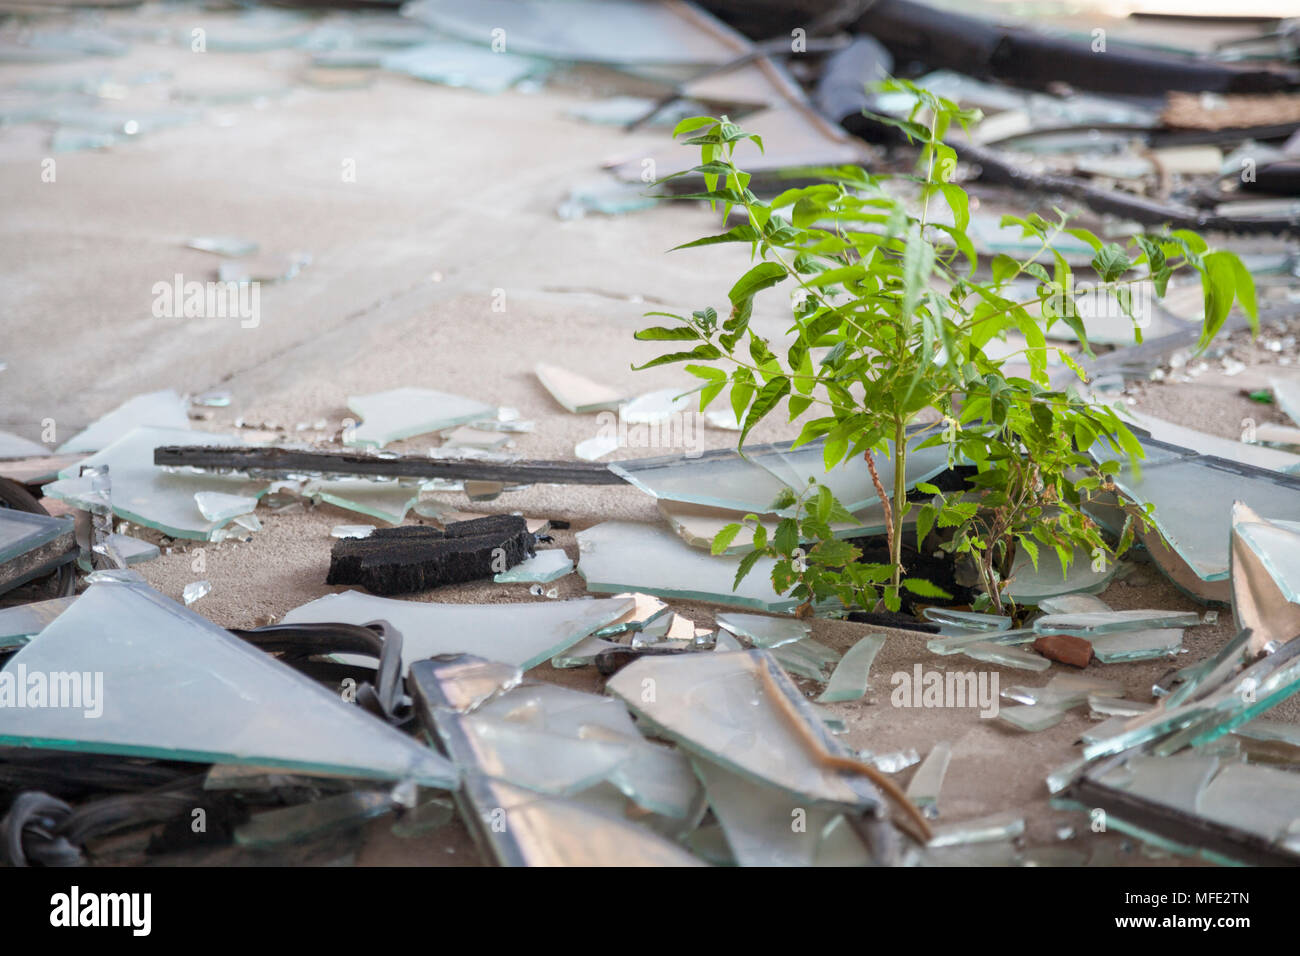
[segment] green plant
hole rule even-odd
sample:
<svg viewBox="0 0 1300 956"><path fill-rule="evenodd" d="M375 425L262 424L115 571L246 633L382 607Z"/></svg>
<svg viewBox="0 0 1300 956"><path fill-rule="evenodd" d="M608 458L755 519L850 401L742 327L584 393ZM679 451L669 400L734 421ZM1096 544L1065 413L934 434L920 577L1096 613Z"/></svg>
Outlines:
<svg viewBox="0 0 1300 956"><path fill-rule="evenodd" d="M858 549L832 536L832 523L853 520L825 488L791 489L772 509L795 509L770 535L758 515L746 515L754 549L742 561L737 583L763 554L777 559L773 584L810 605L832 597L865 607L899 608L902 587L922 597L946 597L935 584L906 573L903 522L915 506L918 550L925 539L974 561L987 603L1002 608L1002 591L1018 548L1037 566L1040 548L1053 549L1065 571L1079 546L1099 561L1121 554L1145 515L1135 508L1113 550L1080 506L1120 467L1118 459L1095 463L1088 451L1100 445L1136 464L1142 448L1114 411L1069 390L1051 387L1047 361L1052 351L1083 380L1084 375L1067 351L1049 345L1045 332L1060 320L1089 350L1071 268L1055 244L1064 233L1092 246L1096 287L1132 317L1139 342L1144 308L1134 289L1164 296L1171 274L1198 272L1206 301L1200 347L1216 336L1235 300L1258 324L1252 279L1238 258L1183 230L1133 236L1126 248L1069 225L1066 213L1003 217L1039 245L1024 261L1001 255L982 261L968 233L971 206L965 189L950 181L958 160L944 139L953 122L966 127L980 116L902 80L883 88L910 93L916 102L908 118L875 117L902 130L921 149L909 192L856 166L803 171L821 181L761 201L749 188L750 176L733 161L738 142L763 143L723 117L683 119L673 134L700 148L700 164L685 172L703 178L704 190L681 198L708 200L731 228L676 248L735 242L751 245L751 266L732 286L725 318L710 306L687 317L655 312L680 324L641 329L638 339L673 343L673 350L640 367L679 362L701 380L701 410L726 391L741 425L740 449L756 424L784 403L791 421L804 421L796 445L821 439L827 470L849 457L862 456L885 506L889 561L867 563ZM976 467L967 489L945 492L924 483L915 486L929 501L908 502L908 451L946 444L950 460ZM756 295L787 281L795 288L787 341L775 345L749 327ZM1010 330L1022 335L1029 378L1007 374L1007 350L988 347ZM893 488L884 489L876 469L881 454L895 458ZM733 523L714 539L715 554L730 546L743 526ZM1033 297L1013 295L1012 284L1026 278L1038 281Z"/></svg>

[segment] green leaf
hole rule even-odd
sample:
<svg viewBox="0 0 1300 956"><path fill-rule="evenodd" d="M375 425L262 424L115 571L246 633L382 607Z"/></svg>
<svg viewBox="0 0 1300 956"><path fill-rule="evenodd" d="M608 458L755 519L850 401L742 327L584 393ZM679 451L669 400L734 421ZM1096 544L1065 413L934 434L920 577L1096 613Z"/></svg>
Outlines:
<svg viewBox="0 0 1300 956"><path fill-rule="evenodd" d="M780 554L789 555L799 546L799 535L797 523L794 518L783 518L774 534L773 543L776 549Z"/></svg>
<svg viewBox="0 0 1300 956"><path fill-rule="evenodd" d="M1253 333L1257 335L1259 331L1259 318L1254 281L1249 271L1239 257L1232 253L1224 253L1230 257L1234 273L1236 298L1250 319Z"/></svg>
<svg viewBox="0 0 1300 956"><path fill-rule="evenodd" d="M737 305L750 299L758 292L775 285L787 277L786 268L778 263L764 262L753 267L738 280L729 293L729 298L733 305Z"/></svg>
<svg viewBox="0 0 1300 956"><path fill-rule="evenodd" d="M762 555L761 551L755 550L745 554L741 559L733 584L733 591L738 588L741 582L749 573Z"/></svg>
<svg viewBox="0 0 1300 956"><path fill-rule="evenodd" d="M766 383L759 391L746 416L738 445L743 446L745 440L749 433L790 391L790 380L784 376L777 376Z"/></svg>
<svg viewBox="0 0 1300 956"><path fill-rule="evenodd" d="M931 582L921 578L908 577L900 580L901 585L909 591L921 597L943 599L951 599L952 595Z"/></svg>
<svg viewBox="0 0 1300 956"><path fill-rule="evenodd" d="M715 536L710 547L711 553L715 556L725 553L743 527L741 523L730 523L722 528Z"/></svg>
<svg viewBox="0 0 1300 956"><path fill-rule="evenodd" d="M634 333L634 338L641 341L672 341L695 340L701 338L699 332L689 326L683 326L670 328L662 327L655 327L639 330Z"/></svg>
<svg viewBox="0 0 1300 956"><path fill-rule="evenodd" d="M1237 271L1233 261L1237 258L1230 253L1214 252L1203 256L1202 286L1204 301L1204 317L1202 331L1197 347L1197 352L1205 349L1221 329L1233 304L1236 291Z"/></svg>

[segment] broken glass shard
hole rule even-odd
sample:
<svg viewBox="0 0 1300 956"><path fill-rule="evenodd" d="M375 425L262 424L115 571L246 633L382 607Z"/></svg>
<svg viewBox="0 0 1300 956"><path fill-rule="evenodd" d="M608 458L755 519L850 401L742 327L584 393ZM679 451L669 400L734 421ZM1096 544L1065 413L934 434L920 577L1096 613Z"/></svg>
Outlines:
<svg viewBox="0 0 1300 956"><path fill-rule="evenodd" d="M0 431L0 459L10 459L32 457L41 457L50 455L51 451L43 445L9 432Z"/></svg>
<svg viewBox="0 0 1300 956"><path fill-rule="evenodd" d="M937 815L937 806L939 796L951 757L951 743L941 742L935 745L913 775L905 792L907 798L931 816Z"/></svg>
<svg viewBox="0 0 1300 956"><path fill-rule="evenodd" d="M566 61L605 63L625 67L632 65L722 65L739 55L736 46L713 20L697 8L651 5L625 0L552 0L520 3L515 0L488 0L469 6L449 0L420 0L403 7L403 14L434 27L441 33L487 48L492 42L494 28L510 38L510 48L524 54Z"/></svg>
<svg viewBox="0 0 1300 956"><path fill-rule="evenodd" d="M610 468L626 480L656 498L685 502L747 513L776 513L784 517L793 515L793 508L775 510L773 505L785 489L805 490L811 478L830 488L838 501L851 512L859 512L879 500L865 462L855 457L839 463L828 473L825 468L822 442L814 442L792 450L789 444L747 446L744 455L730 450L707 451L693 458L670 457L612 462ZM914 436L909 444L907 487L929 479L948 467L946 448L917 448L923 437ZM885 487L893 487L893 458L876 455L876 468Z"/></svg>
<svg viewBox="0 0 1300 956"><path fill-rule="evenodd" d="M733 585L741 558L737 556L712 556L688 545L666 528L631 522L603 522L576 535L581 552L578 568L590 591L603 592L639 591L664 597L703 600L721 604L777 612L793 610L799 603L797 599L776 594L771 585L772 558L762 558L733 591Z"/></svg>
<svg viewBox="0 0 1300 956"><path fill-rule="evenodd" d="M1183 630L1178 628L1157 629L1114 633L1098 636L1084 635L1091 643L1097 660L1102 663L1117 663L1144 660L1177 654L1182 646Z"/></svg>
<svg viewBox="0 0 1300 956"><path fill-rule="evenodd" d="M1017 603L1037 604L1044 599L1085 592L1098 593L1106 589L1119 567L1118 562L1105 561L1100 569L1094 568L1091 556L1085 548L1077 548L1067 571L1063 574L1059 556L1053 551L1043 550L1036 569L1025 549L1018 549L1013 563L1012 574L1005 593Z"/></svg>
<svg viewBox="0 0 1300 956"><path fill-rule="evenodd" d="M864 696L868 688L869 671L879 650L884 646L886 639L883 635L868 634L846 652L833 671L825 689L817 700L824 703L857 700Z"/></svg>
<svg viewBox="0 0 1300 956"><path fill-rule="evenodd" d="M185 402L175 391L168 389L134 397L95 421L58 447L57 453L94 453L105 449L139 426L150 426L162 429L190 429L190 423ZM190 436L190 441L176 441L175 444L191 444L206 436Z"/></svg>
<svg viewBox="0 0 1300 956"><path fill-rule="evenodd" d="M657 598L650 595L632 592L614 595L618 598L631 598L634 602L634 607L609 625L600 628L593 632L594 636L604 638L626 633L639 631L669 612L669 606Z"/></svg>
<svg viewBox="0 0 1300 956"><path fill-rule="evenodd" d="M595 461L617 450L621 446L618 435L598 435L592 438L577 443L574 450L575 456L583 461Z"/></svg>
<svg viewBox="0 0 1300 956"><path fill-rule="evenodd" d="M1024 834L1025 828L1023 816L1010 812L1005 812L972 820L942 825L934 827L933 836L926 845L931 848L977 843L993 842L1013 839Z"/></svg>
<svg viewBox="0 0 1300 956"><path fill-rule="evenodd" d="M460 426L449 433L442 447L450 449L462 448L489 451L500 449L510 444L511 440L508 434L500 431L479 429L469 426Z"/></svg>
<svg viewBox="0 0 1300 956"><path fill-rule="evenodd" d="M747 638L757 647L772 648L802 640L810 636L812 628L808 622L792 618L780 618L730 612L717 614L715 620L718 626L726 629L734 635Z"/></svg>
<svg viewBox="0 0 1300 956"><path fill-rule="evenodd" d="M1066 614L1105 612L1112 610L1102 599L1092 594L1076 593L1043 598L1037 605L1042 614Z"/></svg>
<svg viewBox="0 0 1300 956"><path fill-rule="evenodd" d="M523 80L543 77L549 70L549 64L540 60L448 40L440 40L390 53L382 58L380 65L386 70L405 74L423 81L456 87L463 87L490 94L501 93Z"/></svg>
<svg viewBox="0 0 1300 956"><path fill-rule="evenodd" d="M535 367L535 373L540 382L561 406L574 413L585 413L604 410L615 410L626 397L611 387L590 380L583 376L560 367L539 362Z"/></svg>
<svg viewBox="0 0 1300 956"><path fill-rule="evenodd" d="M728 525L742 522L746 513L662 498L657 501L658 508L675 532L691 546L711 551L714 538ZM877 501L854 513L852 522L833 522L829 525L835 538L844 538L885 533L886 527L883 506ZM741 532L723 553L742 554L752 550L752 536L747 532ZM769 540L777 529L782 516L775 514L759 514L758 518L768 531ZM904 528L914 527L918 509L912 509L904 519Z"/></svg>
<svg viewBox="0 0 1300 956"><path fill-rule="evenodd" d="M574 563L562 549L539 550L533 557L526 559L517 565L502 573L495 575L494 581L498 583L531 582L548 583L565 576L573 571Z"/></svg>
<svg viewBox="0 0 1300 956"><path fill-rule="evenodd" d="M114 533L108 537L108 544L113 551L122 557L128 566L156 559L161 554L158 546L126 534Z"/></svg>
<svg viewBox="0 0 1300 956"><path fill-rule="evenodd" d="M1228 580L1230 567L1231 514L1234 501L1241 501L1270 520L1300 521L1300 477L1200 454L1139 435L1148 459L1142 463L1140 478L1127 466L1115 475L1115 484L1126 496L1141 505L1154 504L1154 530L1142 535L1142 540L1158 562L1163 540L1203 584ZM1103 460L1115 455L1095 447L1092 455ZM1187 501L1198 501L1198 508L1187 508Z"/></svg>
<svg viewBox="0 0 1300 956"><path fill-rule="evenodd" d="M1031 643L1037 636L1031 627L1003 631L975 631L927 640L927 649L936 654L949 655L962 652L966 647L985 644L1004 646Z"/></svg>
<svg viewBox="0 0 1300 956"><path fill-rule="evenodd" d="M243 444L238 438L230 435L141 426L132 430L96 454L60 472L60 479L45 486L44 494L89 510L90 483L79 477L79 468L108 466L112 483L112 507L115 514L135 524L159 530L172 537L209 540L221 524L203 518L196 506L194 494L206 491L259 497L266 489L269 483L226 476L172 472L153 464L153 451L158 446L200 444L219 446Z"/></svg>
<svg viewBox="0 0 1300 956"><path fill-rule="evenodd" d="M180 760L262 765L382 779L412 779L424 785L448 789L456 785L456 771L446 760L289 667L145 586L120 583L95 584L0 669L0 689L20 687L29 695L35 676L62 673L97 675L92 700L83 696L83 707L6 707L0 726L0 742L20 746ZM95 720L84 719L87 709L102 709Z"/></svg>
<svg viewBox="0 0 1300 956"><path fill-rule="evenodd" d="M706 759L696 758L693 762L697 774L704 785L709 805L721 825L736 862L742 866L812 866L815 861L822 832L839 813L836 809L815 806L803 807L797 799L779 789L754 784L752 780Z"/></svg>
<svg viewBox="0 0 1300 956"><path fill-rule="evenodd" d="M1051 661L1033 652L1012 646L1003 646L989 642L978 642L962 646L959 652L971 658L1012 668L1043 672L1051 667Z"/></svg>
<svg viewBox="0 0 1300 956"><path fill-rule="evenodd" d="M1150 609L1134 610L1044 615L1033 622L1034 631L1042 635L1071 634L1089 638L1134 631L1190 627L1200 623L1199 613Z"/></svg>
<svg viewBox="0 0 1300 956"><path fill-rule="evenodd" d="M221 492L204 491L195 493L194 500L201 514L210 522L223 523L237 516L246 514L256 509L257 497L234 495Z"/></svg>
<svg viewBox="0 0 1300 956"><path fill-rule="evenodd" d="M1300 522L1264 520L1244 503L1236 502L1233 507L1231 553L1232 606L1238 627L1252 629L1251 646L1257 652L1273 641L1286 642L1300 632L1300 561L1296 557L1300 550Z"/></svg>
<svg viewBox="0 0 1300 956"><path fill-rule="evenodd" d="M236 827L234 831L235 844L246 847L271 848L304 841L344 829L360 827L369 821L392 811L393 801L390 793L371 791L353 791L316 800L303 804L255 814L249 821Z"/></svg>
<svg viewBox="0 0 1300 956"><path fill-rule="evenodd" d="M0 592L4 592L47 574L64 564L76 559L77 545L73 519L18 511L6 507L0 509Z"/></svg>
<svg viewBox="0 0 1300 956"><path fill-rule="evenodd" d="M991 631L1000 631L1009 629L1012 623L1011 618L995 615L969 612L934 606L922 609L922 616L927 620L970 630Z"/></svg>
<svg viewBox="0 0 1300 956"><path fill-rule="evenodd" d="M379 482L360 479L340 479L325 481L313 481L306 484L301 491L304 495L326 503L395 525L401 524L409 510L417 504L422 486L393 481Z"/></svg>
<svg viewBox="0 0 1300 956"><path fill-rule="evenodd" d="M233 237L217 236L193 237L185 243L187 247L228 257L241 257L256 254L259 250L259 244L255 241Z"/></svg>
<svg viewBox="0 0 1300 956"><path fill-rule="evenodd" d="M363 538L367 537L376 530L375 525L336 525L331 530L331 536L339 539Z"/></svg>
<svg viewBox="0 0 1300 956"><path fill-rule="evenodd" d="M867 751L860 752L859 757L862 761L870 763L883 773L897 773L920 762L920 757L917 751L913 748L905 751L898 751L882 754L873 754Z"/></svg>
<svg viewBox="0 0 1300 956"><path fill-rule="evenodd" d="M361 625L382 619L403 633L403 659L408 662L442 654L472 654L527 670L569 648L595 630L613 622L635 606L631 598L616 598L519 604L440 604L375 597L350 590L318 599L288 612L282 623L342 622ZM340 655L340 661L365 665L370 659L353 655Z"/></svg>
<svg viewBox="0 0 1300 956"><path fill-rule="evenodd" d="M26 643L29 638L39 633L70 606L77 598L73 596L41 601L0 609L0 649L17 646Z"/></svg>
<svg viewBox="0 0 1300 956"><path fill-rule="evenodd" d="M496 408L473 399L427 389L407 387L348 399L348 408L362 418L362 423L345 431L344 444L381 447L390 442L441 430L496 416Z"/></svg>
<svg viewBox="0 0 1300 956"><path fill-rule="evenodd" d="M183 599L186 606L189 606L207 595L211 590L211 583L205 580L188 583L183 587Z"/></svg>
<svg viewBox="0 0 1300 956"><path fill-rule="evenodd" d="M660 736L670 739L686 750L755 781L782 789L788 795L856 808L879 806L879 795L867 779L846 775L826 762L825 755L849 756L823 725L800 692L787 679L767 651L755 650L743 652L644 657L630 664L607 680L607 690L625 701ZM654 694L643 693L646 686L654 688Z"/></svg>

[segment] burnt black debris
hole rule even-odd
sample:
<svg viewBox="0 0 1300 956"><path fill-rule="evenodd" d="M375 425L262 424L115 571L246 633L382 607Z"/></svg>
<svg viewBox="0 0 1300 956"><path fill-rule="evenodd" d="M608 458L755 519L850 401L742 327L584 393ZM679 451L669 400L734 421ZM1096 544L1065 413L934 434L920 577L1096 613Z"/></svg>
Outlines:
<svg viewBox="0 0 1300 956"><path fill-rule="evenodd" d="M387 595L417 592L444 585L485 578L514 566L531 555L536 539L527 529L525 519L515 515L496 515L471 520L449 523L444 530L423 526L410 526L380 529L365 538L341 539L333 545L327 584L360 586L375 594Z"/></svg>

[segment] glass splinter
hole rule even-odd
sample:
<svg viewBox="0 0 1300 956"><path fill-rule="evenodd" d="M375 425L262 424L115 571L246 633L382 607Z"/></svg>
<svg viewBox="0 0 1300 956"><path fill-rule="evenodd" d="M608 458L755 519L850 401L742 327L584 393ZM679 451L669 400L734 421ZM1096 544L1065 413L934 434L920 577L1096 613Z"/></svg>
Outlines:
<svg viewBox="0 0 1300 956"><path fill-rule="evenodd" d="M363 625L374 620L386 620L404 634L403 657L408 662L441 654L469 653L527 670L573 646L589 634L621 617L636 605L631 597L518 604L442 604L382 598L350 591L317 599L289 612L282 623L337 622ZM343 662L373 665L373 659L347 654L339 656Z"/></svg>
<svg viewBox="0 0 1300 956"><path fill-rule="evenodd" d="M1144 609L1140 610L1116 611L1090 613L1045 615L1033 622L1035 632L1046 635L1071 634L1090 638L1096 636L1135 631L1189 627L1200 623L1200 615L1195 612L1186 612Z"/></svg>
<svg viewBox="0 0 1300 956"><path fill-rule="evenodd" d="M254 497L228 494L219 492L195 492L194 499L199 511L208 521L223 523L233 518L254 511L258 500Z"/></svg>
<svg viewBox="0 0 1300 956"><path fill-rule="evenodd" d="M858 641L844 656L835 668L825 690L818 699L822 703L856 700L864 696L868 688L868 676L870 668L879 650L884 646L886 639L883 635L870 634Z"/></svg>
<svg viewBox="0 0 1300 956"><path fill-rule="evenodd" d="M714 556L691 547L666 528L633 522L614 521L602 523L577 533L580 550L579 571L591 591L602 592L638 591L663 597L703 600L721 604L777 612L793 610L799 603L797 599L776 594L771 583L772 558L761 558L737 587L733 587L741 556Z"/></svg>
<svg viewBox="0 0 1300 956"><path fill-rule="evenodd" d="M362 419L362 423L345 431L344 444L382 447L390 442L495 417L497 408L473 399L422 388L401 388L385 392L349 398L347 407Z"/></svg>
<svg viewBox="0 0 1300 956"><path fill-rule="evenodd" d="M539 551L532 557L502 573L495 575L494 581L498 583L529 582L548 583L569 574L574 568L574 563L562 549L550 549Z"/></svg>
<svg viewBox="0 0 1300 956"><path fill-rule="evenodd" d="M951 744L947 742L937 743L913 775L906 790L906 797L932 817L937 815L937 805L939 796L951 756Z"/></svg>

